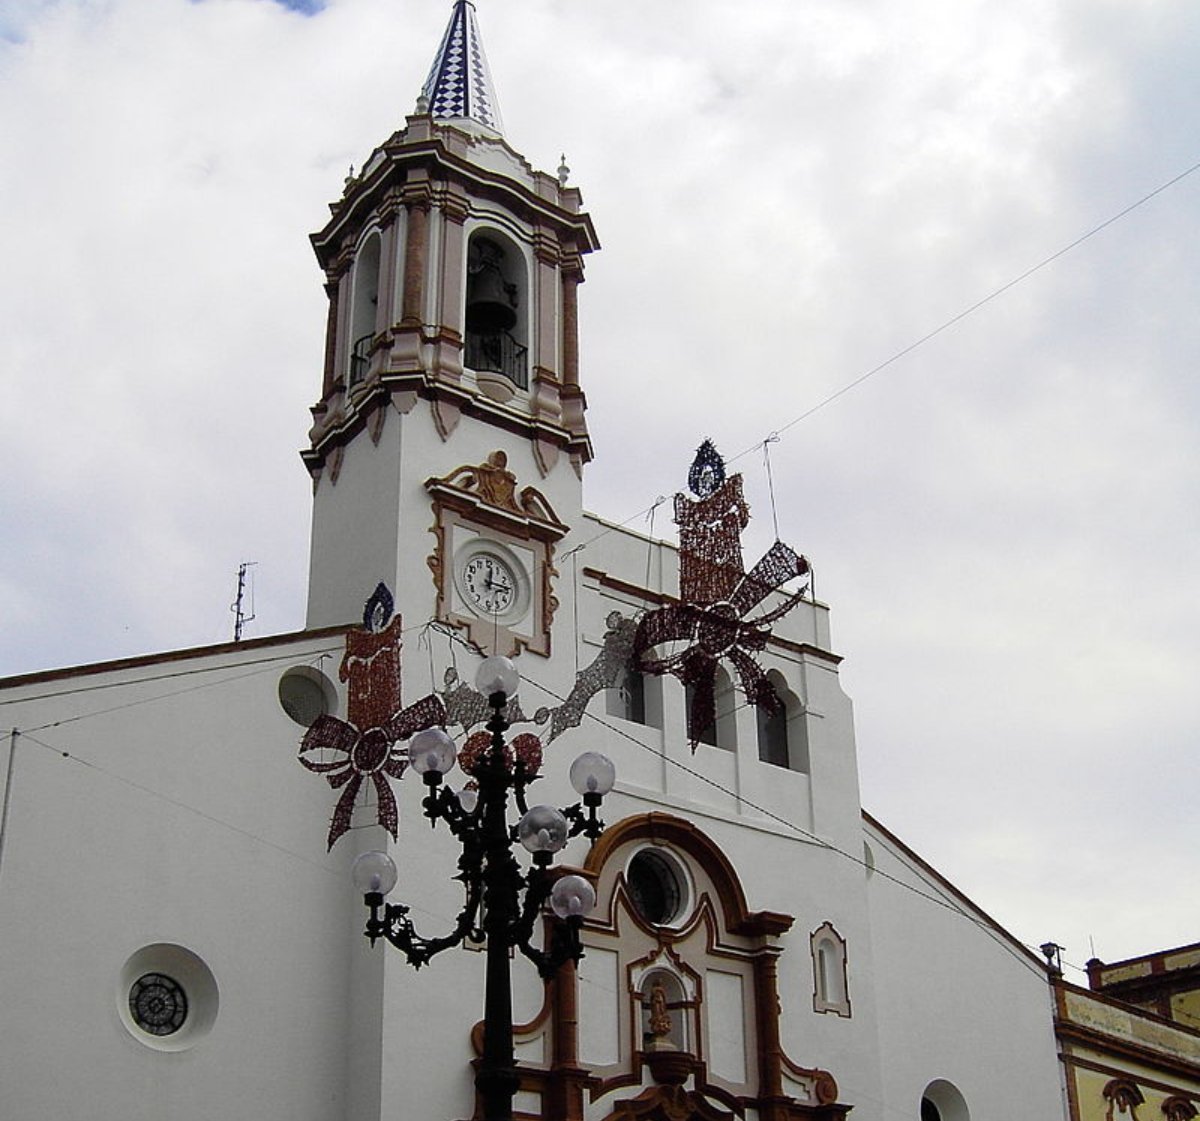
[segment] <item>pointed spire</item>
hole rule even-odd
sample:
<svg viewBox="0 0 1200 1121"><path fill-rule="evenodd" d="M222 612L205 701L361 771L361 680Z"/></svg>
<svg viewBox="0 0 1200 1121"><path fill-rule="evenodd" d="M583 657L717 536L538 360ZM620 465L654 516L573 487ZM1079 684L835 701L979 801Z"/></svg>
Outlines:
<svg viewBox="0 0 1200 1121"><path fill-rule="evenodd" d="M471 119L498 133L503 131L500 113L474 13L474 7L470 0L455 0L450 21L420 96L428 101L431 116L441 119Z"/></svg>

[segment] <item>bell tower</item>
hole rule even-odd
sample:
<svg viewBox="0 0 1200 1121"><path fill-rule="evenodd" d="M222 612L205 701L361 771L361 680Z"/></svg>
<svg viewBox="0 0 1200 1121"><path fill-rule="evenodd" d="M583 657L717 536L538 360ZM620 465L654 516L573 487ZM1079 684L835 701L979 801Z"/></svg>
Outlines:
<svg viewBox="0 0 1200 1121"><path fill-rule="evenodd" d="M598 247L595 231L563 166L556 176L536 170L506 142L471 0L454 0L451 18L412 116L349 179L324 228L311 237L329 297L323 384L303 458L315 486L308 621L312 627L355 620L364 596L381 580L403 593L408 581L433 593L424 565L430 525L425 481L502 452L521 483L534 483L566 522L579 512L581 471L592 455L579 376L577 297L585 255Z"/></svg>

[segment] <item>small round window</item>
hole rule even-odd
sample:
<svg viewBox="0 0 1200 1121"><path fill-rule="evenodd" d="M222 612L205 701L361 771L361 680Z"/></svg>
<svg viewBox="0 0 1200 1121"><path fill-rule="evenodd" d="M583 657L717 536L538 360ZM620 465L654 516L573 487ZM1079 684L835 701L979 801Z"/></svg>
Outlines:
<svg viewBox="0 0 1200 1121"><path fill-rule="evenodd" d="M673 857L655 849L642 849L635 854L628 865L626 876L632 906L639 916L651 925L666 925L675 921L683 911L686 903L686 878L682 869Z"/></svg>
<svg viewBox="0 0 1200 1121"><path fill-rule="evenodd" d="M285 713L296 723L306 728L310 726L322 715L333 712L336 708L337 694L332 682L320 671L308 666L295 666L286 670L279 680L278 691L279 702Z"/></svg>
<svg viewBox="0 0 1200 1121"><path fill-rule="evenodd" d="M162 1052L178 1052L192 1047L210 1032L218 1013L219 995L215 978L206 963L193 952L177 944L158 943L145 946L131 955L119 973L117 984L117 1012L126 1030L144 1046Z"/></svg>

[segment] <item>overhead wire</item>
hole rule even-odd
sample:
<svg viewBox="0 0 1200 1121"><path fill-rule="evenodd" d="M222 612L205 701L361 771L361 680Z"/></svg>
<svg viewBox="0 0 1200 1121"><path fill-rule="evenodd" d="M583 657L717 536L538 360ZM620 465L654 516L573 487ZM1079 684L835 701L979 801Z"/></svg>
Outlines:
<svg viewBox="0 0 1200 1121"><path fill-rule="evenodd" d="M725 459L726 464L735 462L770 442L777 442L785 433L838 400L995 300L1199 170L1200 162L1196 162L1156 187L998 287L832 392L753 443ZM611 533L646 515L653 506L644 508L619 522L609 525L599 533L573 547L572 552L581 551Z"/></svg>
<svg viewBox="0 0 1200 1121"><path fill-rule="evenodd" d="M1011 952L1006 939L1013 937L989 920L972 915L959 904L924 891L876 866L869 865L863 857L849 852L832 842L805 829L797 823L728 788L694 768L636 737L601 717L585 710L584 716L619 737L650 753L698 781L796 834L806 843L827 850L923 899L970 921ZM565 698L548 687L524 676L529 683L561 703ZM1025 958L1014 953L1013 957L1042 977L1045 973ZM1029 952L1037 952L1035 947L1021 943Z"/></svg>
<svg viewBox="0 0 1200 1121"><path fill-rule="evenodd" d="M214 816L183 800L173 797L70 751L51 745L33 733L78 722L269 672L279 661L288 660L288 654L260 660L263 664L250 673L233 675L184 689L137 699L124 704L30 727L15 729L16 734L47 750L159 799L284 852L317 867L324 867L295 852ZM826 849L865 869L869 867L864 859L805 829L797 823L731 790L719 782L599 716L585 710L583 715L617 736L652 754L701 783L794 833L807 844ZM994 926L970 914L957 904L924 891L876 867L871 871L920 898L966 918L1005 945ZM403 629L402 633L438 631L446 637L451 649L457 644L472 653L477 652L471 643L438 620L429 620ZM526 676L528 684L561 703L566 699L549 687ZM175 674L155 675L123 683L129 685L187 676L186 671ZM324 657L337 648L314 652ZM211 671L222 667L206 667L192 672Z"/></svg>
<svg viewBox="0 0 1200 1121"><path fill-rule="evenodd" d="M763 449L774 517L774 488L767 446L771 442L778 442L782 435L995 300L1200 169L1199 161L1144 195L978 300L820 400L771 432L768 436L729 458L726 462L734 462L759 447ZM36 737L32 733L81 721L254 676L266 672L280 661L295 657L291 652L243 664L263 666L248 673L228 675L216 680L150 697L140 698L112 707L74 715L18 731L21 736L42 747L84 765L119 778L101 767L68 752L59 751ZM82 686L27 696L0 699L0 706L18 703L28 703L106 689L217 672L228 666L193 667L172 673L150 675ZM866 866L863 860L802 829L797 824L756 805L663 752L659 753L670 763L771 819L802 835L810 842L829 849L858 864ZM875 872L924 899L955 912L995 934L994 927L968 914L959 906L921 891L876 867ZM599 533L567 550L562 558L574 556L605 536L652 512L664 500L660 497L649 506L618 523L609 525ZM187 804L129 779L120 778L130 785L226 827L253 837L250 833ZM588 712L588 717L604 725L612 732L647 750L655 749ZM327 655L336 651L338 647L330 647L318 654ZM254 837L263 843L279 848L261 837ZM557 696L544 686L538 686L552 696Z"/></svg>
<svg viewBox="0 0 1200 1121"><path fill-rule="evenodd" d="M340 874L327 866L253 832L201 809L193 804L165 793L77 754L53 745L27 731L18 731L19 739L26 740L55 755L100 774L149 796L201 818L221 828L226 829L309 865L336 877Z"/></svg>
<svg viewBox="0 0 1200 1121"><path fill-rule="evenodd" d="M257 676L270 671L281 661L296 660L293 653L247 663L261 667L246 673L230 674L218 679L148 697L137 698L122 704L62 718L25 729L18 729L22 734L54 728L184 695ZM210 666L169 674L129 678L93 686L94 690L145 684L154 681L218 672L230 668L226 666ZM29 703L53 698L57 694L43 694L32 698L13 698L2 703ZM324 650L309 652L320 659L341 648L331 647ZM65 690L63 696L92 690Z"/></svg>

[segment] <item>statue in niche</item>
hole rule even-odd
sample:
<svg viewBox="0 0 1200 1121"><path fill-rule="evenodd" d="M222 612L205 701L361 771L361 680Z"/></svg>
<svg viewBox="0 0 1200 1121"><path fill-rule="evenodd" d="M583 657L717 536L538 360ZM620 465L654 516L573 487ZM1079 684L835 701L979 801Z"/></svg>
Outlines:
<svg viewBox="0 0 1200 1121"><path fill-rule="evenodd" d="M643 1050L648 1053L676 1052L677 1047L671 1036L674 1025L669 1008L667 988L662 978L655 976L643 998L647 1005L648 1012L643 1040Z"/></svg>
<svg viewBox="0 0 1200 1121"><path fill-rule="evenodd" d="M672 1027L672 1021L668 1007L666 989L661 979L655 979L650 989L650 1009L649 1022L650 1034L657 1040L665 1040L670 1034Z"/></svg>

